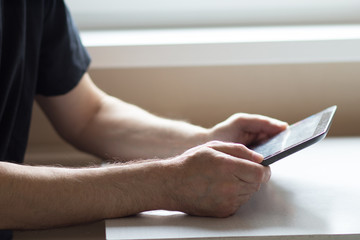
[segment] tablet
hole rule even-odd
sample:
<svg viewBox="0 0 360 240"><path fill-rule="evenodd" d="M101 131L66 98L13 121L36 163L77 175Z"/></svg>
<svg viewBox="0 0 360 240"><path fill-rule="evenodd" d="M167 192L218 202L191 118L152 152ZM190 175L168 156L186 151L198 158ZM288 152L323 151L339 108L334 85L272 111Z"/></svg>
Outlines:
<svg viewBox="0 0 360 240"><path fill-rule="evenodd" d="M335 105L324 110L298 122L290 126L285 130L257 146L250 148L253 150L263 155L264 159L261 165L267 166L287 156L311 145L323 139L326 135L329 130L333 117L337 107Z"/></svg>

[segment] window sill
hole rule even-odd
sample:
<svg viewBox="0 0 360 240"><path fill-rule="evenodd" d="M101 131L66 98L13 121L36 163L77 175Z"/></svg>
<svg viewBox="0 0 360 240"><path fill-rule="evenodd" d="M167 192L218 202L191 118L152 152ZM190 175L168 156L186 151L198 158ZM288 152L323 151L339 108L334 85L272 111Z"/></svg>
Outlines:
<svg viewBox="0 0 360 240"><path fill-rule="evenodd" d="M148 67L207 66L273 64L345 62L360 62L360 25L332 25L330 26L310 26L227 28L193 29L145 30L101 31L90 31L81 33L82 40L92 57L92 68L125 68Z"/></svg>

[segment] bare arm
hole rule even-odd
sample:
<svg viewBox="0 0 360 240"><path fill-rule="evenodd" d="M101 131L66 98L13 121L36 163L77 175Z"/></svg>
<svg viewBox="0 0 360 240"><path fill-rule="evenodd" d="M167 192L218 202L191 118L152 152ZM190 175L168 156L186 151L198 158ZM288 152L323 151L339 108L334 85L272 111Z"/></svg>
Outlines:
<svg viewBox="0 0 360 240"><path fill-rule="evenodd" d="M268 181L270 174L270 169L259 164L263 159L242 145L222 142L211 142L191 149L176 157L165 160L157 161L133 162L129 164L120 164L97 168L72 169L48 167L32 167L0 162L0 229L37 229L81 223L108 218L120 217L138 213L147 210L162 209L182 211L193 215L223 217L233 214L239 206L248 200L253 193L259 189L261 183Z"/></svg>
<svg viewBox="0 0 360 240"><path fill-rule="evenodd" d="M159 163L148 163L114 166L102 168L73 169L49 167L32 167L0 162L0 217L0 229L35 229L74 224L114 217L124 216L146 210L159 208L162 204L160 197L164 195L158 193L155 186L160 185L161 168Z"/></svg>
<svg viewBox="0 0 360 240"><path fill-rule="evenodd" d="M69 169L61 168L23 166L0 162L0 229L39 228L58 226L86 222L100 219L125 216L147 210L158 209L178 210L194 215L223 217L233 214L270 176L270 169L261 165L262 158L241 144L231 143L235 142L247 145L272 135L286 128L286 124L266 117L243 114L236 114L210 129L206 129L183 122L164 119L153 115L135 106L109 96L97 88L86 73L77 87L65 95L56 97L38 97L37 100L59 133L67 140L79 148L105 158L114 156L121 160L127 160L140 158L151 159L123 165L119 164L100 168ZM187 148L207 142L209 140L221 140L221 142L212 142L192 148L184 153ZM165 160L153 160L155 156L163 158L173 156Z"/></svg>
<svg viewBox="0 0 360 240"><path fill-rule="evenodd" d="M208 130L185 122L166 119L158 117L134 105L122 101L106 94L97 88L92 82L88 74L85 74L78 86L69 93L63 96L53 97L38 97L37 100L59 133L68 141L80 149L94 154L102 158L115 158L122 161L144 158L152 158L156 157L160 158L172 156L179 154L191 147L204 143L210 139L208 135Z"/></svg>
<svg viewBox="0 0 360 240"><path fill-rule="evenodd" d="M246 114L235 114L223 122L211 128L207 129L184 122L160 118L134 105L119 100L104 93L93 84L88 74L85 74L77 87L65 95L56 97L38 97L37 100L61 136L75 146L84 151L92 153L103 158L115 158L120 161L124 161L142 158L165 158L179 154L192 147L213 140L217 140L240 143L248 145L273 135L285 129L287 125L283 122L263 116Z"/></svg>

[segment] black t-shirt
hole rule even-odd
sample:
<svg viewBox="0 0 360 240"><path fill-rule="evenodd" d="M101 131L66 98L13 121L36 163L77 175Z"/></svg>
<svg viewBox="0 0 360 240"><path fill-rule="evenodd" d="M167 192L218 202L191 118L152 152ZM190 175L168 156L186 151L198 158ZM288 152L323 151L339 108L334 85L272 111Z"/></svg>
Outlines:
<svg viewBox="0 0 360 240"><path fill-rule="evenodd" d="M21 163L23 160L27 142L34 96L38 94L48 96L65 94L75 87L88 67L90 60L87 52L81 43L76 29L67 8L62 0L0 0L0 161L7 161ZM7 239L4 231L0 232L0 239Z"/></svg>
<svg viewBox="0 0 360 240"><path fill-rule="evenodd" d="M1 0L0 11L1 18L0 29L0 94L0 160L7 161L22 162L27 142L30 119L34 96L38 94L49 96L60 95L66 93L76 85L87 69L90 60L86 51L82 45L69 13L62 0Z"/></svg>

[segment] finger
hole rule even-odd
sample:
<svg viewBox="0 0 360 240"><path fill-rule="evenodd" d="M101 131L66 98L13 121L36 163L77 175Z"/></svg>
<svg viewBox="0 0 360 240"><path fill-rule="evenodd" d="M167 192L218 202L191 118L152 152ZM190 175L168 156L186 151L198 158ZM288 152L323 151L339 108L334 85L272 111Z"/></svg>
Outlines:
<svg viewBox="0 0 360 240"><path fill-rule="evenodd" d="M263 157L259 154L247 148L241 144L231 143L225 142L213 141L206 144L209 148L216 152L218 157L222 158L227 160L228 167L231 169L231 173L235 176L241 181L249 183L260 183L267 182L271 175L270 167L266 167L260 164L263 160Z"/></svg>
<svg viewBox="0 0 360 240"><path fill-rule="evenodd" d="M208 147L210 147L215 150L232 156L238 158L249 160L257 163L261 163L263 160L263 156L260 154L254 151L249 149L245 146L242 144L233 143L225 142L213 141L208 144Z"/></svg>
<svg viewBox="0 0 360 240"><path fill-rule="evenodd" d="M241 114L241 116L238 121L239 121L241 125L243 130L247 132L258 133L264 133L271 136L276 134L284 130L288 127L288 123L272 118L260 115L248 114Z"/></svg>
<svg viewBox="0 0 360 240"><path fill-rule="evenodd" d="M244 160L239 160L235 162L234 162L232 168L233 166L234 171L233 173L236 178L240 181L242 181L248 183L264 183L268 182L271 176L271 171L269 167L262 166L261 164L256 163Z"/></svg>

